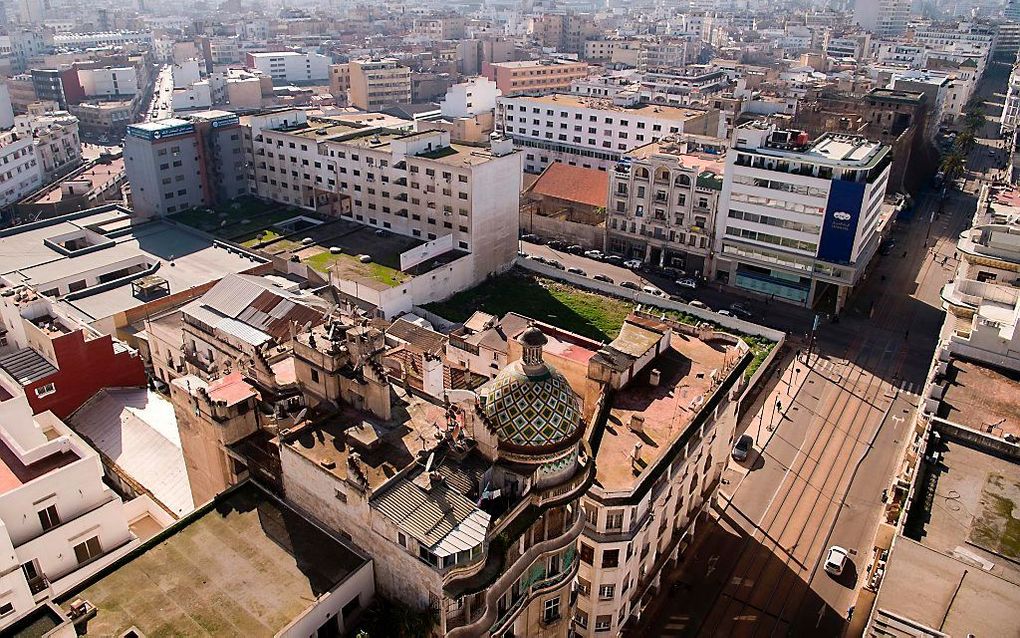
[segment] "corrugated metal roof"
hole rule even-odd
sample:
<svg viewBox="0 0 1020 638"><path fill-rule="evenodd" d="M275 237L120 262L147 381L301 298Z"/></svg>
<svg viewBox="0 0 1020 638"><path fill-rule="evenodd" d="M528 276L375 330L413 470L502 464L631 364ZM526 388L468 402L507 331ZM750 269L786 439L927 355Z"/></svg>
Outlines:
<svg viewBox="0 0 1020 638"><path fill-rule="evenodd" d="M265 291L265 287L254 281L231 274L228 274L202 296L201 301L203 305L230 317L235 317L248 306L261 294Z"/></svg>
<svg viewBox="0 0 1020 638"><path fill-rule="evenodd" d="M428 491L409 480L398 482L376 499L375 506L382 513L390 518L402 529L430 548L437 555L444 556L469 549L483 543L491 517L455 489L444 482L434 486Z"/></svg>
<svg viewBox="0 0 1020 638"><path fill-rule="evenodd" d="M272 340L271 336L254 327L243 322L227 317L223 317L216 325L216 329L236 337L252 345L257 346Z"/></svg>
<svg viewBox="0 0 1020 638"><path fill-rule="evenodd" d="M0 357L0 367L23 386L56 373L58 369L40 354L31 348L24 348L13 353Z"/></svg>
<svg viewBox="0 0 1020 638"><path fill-rule="evenodd" d="M446 336L433 330L421 327L400 317L386 330L386 334L410 345L424 352L433 353L443 352L448 340Z"/></svg>

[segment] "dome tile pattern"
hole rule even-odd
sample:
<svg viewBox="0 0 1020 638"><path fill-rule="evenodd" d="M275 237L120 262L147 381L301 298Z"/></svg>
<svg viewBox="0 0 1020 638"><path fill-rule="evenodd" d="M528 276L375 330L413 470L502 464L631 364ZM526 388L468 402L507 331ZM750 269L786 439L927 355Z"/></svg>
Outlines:
<svg viewBox="0 0 1020 638"><path fill-rule="evenodd" d="M548 373L538 377L525 375L518 362L506 368L494 379L482 397L484 414L494 428L500 441L522 447L545 447L559 443L573 436L580 425L581 417L577 398L566 379L552 368L548 368Z"/></svg>

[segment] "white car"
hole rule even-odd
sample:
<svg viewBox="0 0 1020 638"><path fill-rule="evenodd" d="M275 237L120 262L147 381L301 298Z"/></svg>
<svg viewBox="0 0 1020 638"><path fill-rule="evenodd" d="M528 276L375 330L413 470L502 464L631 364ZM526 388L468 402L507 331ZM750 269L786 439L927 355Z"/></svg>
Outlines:
<svg viewBox="0 0 1020 638"><path fill-rule="evenodd" d="M841 575L848 560L848 551L842 547L834 545L830 548L824 564L824 570L828 573L835 576Z"/></svg>
<svg viewBox="0 0 1020 638"><path fill-rule="evenodd" d="M662 291L652 286L642 286L642 292L652 295L658 296L662 295Z"/></svg>
<svg viewBox="0 0 1020 638"><path fill-rule="evenodd" d="M623 266L630 269L640 269L644 263L640 260L632 259L623 262Z"/></svg>
<svg viewBox="0 0 1020 638"><path fill-rule="evenodd" d="M603 256L602 252L598 250L589 250L584 252L584 256L591 259L602 260Z"/></svg>

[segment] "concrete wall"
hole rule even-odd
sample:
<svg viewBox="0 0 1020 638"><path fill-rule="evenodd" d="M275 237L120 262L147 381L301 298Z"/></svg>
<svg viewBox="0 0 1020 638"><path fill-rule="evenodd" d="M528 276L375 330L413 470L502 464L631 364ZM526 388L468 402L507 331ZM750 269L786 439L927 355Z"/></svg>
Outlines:
<svg viewBox="0 0 1020 638"><path fill-rule="evenodd" d="M639 291L632 290L616 285L565 272L544 264L529 260L519 260L518 265L539 274L591 290L605 293L641 304L682 312L744 334L759 336L778 342L786 336L783 332L736 318L724 316L714 312Z"/></svg>
<svg viewBox="0 0 1020 638"><path fill-rule="evenodd" d="M580 245L587 249L603 249L605 230L605 225L595 226L574 222L568 220L549 217L537 214L526 214L522 213L520 217L521 228L524 232L533 233L545 239L557 239Z"/></svg>
<svg viewBox="0 0 1020 638"><path fill-rule="evenodd" d="M363 609L373 600L375 591L373 563L369 561L326 594L320 596L305 612L277 634L282 638L304 638L318 635L316 631L332 618L337 618L341 636L348 628L342 613L343 607L353 600L358 599L358 608Z"/></svg>

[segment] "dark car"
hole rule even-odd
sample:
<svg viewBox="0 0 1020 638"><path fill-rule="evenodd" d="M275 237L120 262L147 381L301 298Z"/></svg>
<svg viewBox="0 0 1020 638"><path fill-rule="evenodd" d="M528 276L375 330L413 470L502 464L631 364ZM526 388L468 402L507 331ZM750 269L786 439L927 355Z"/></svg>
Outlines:
<svg viewBox="0 0 1020 638"><path fill-rule="evenodd" d="M549 247L555 250L563 250L566 246L566 242L559 240L550 240L547 244Z"/></svg>
<svg viewBox="0 0 1020 638"><path fill-rule="evenodd" d="M565 250L569 253L576 255L582 255L585 249L580 245L569 245Z"/></svg>
<svg viewBox="0 0 1020 638"><path fill-rule="evenodd" d="M532 243L538 244L542 243L540 238L536 235L528 233L521 236L521 240Z"/></svg>
<svg viewBox="0 0 1020 638"><path fill-rule="evenodd" d="M628 280L620 283L619 285L622 287L634 290L640 290L640 286L634 282Z"/></svg>
<svg viewBox="0 0 1020 638"><path fill-rule="evenodd" d="M739 438L732 451L732 455L733 459L739 462L745 461L747 458L751 449L753 448L754 440L752 436L747 434L744 434Z"/></svg>
<svg viewBox="0 0 1020 638"><path fill-rule="evenodd" d="M753 318L753 313L745 306L739 303L733 303L729 308L732 314L739 318L746 320L749 320Z"/></svg>

